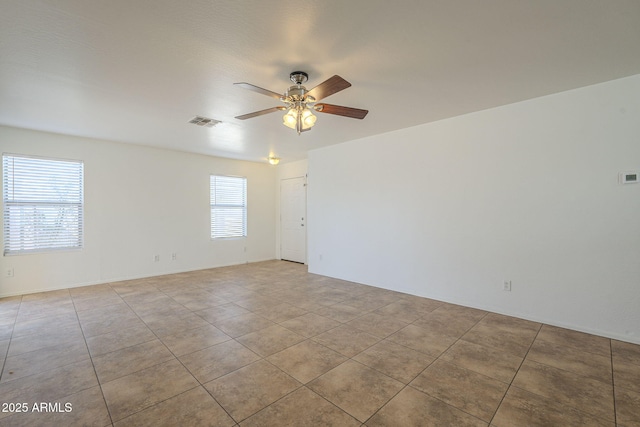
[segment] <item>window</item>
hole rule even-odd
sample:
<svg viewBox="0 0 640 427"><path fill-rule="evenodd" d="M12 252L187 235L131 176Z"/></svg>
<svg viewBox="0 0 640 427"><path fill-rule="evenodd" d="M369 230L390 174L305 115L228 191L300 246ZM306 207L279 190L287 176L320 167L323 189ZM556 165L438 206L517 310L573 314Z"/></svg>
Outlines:
<svg viewBox="0 0 640 427"><path fill-rule="evenodd" d="M246 178L241 177L219 176L211 175L210 180L211 214L211 238L215 239L219 238L246 237L247 210L246 205Z"/></svg>
<svg viewBox="0 0 640 427"><path fill-rule="evenodd" d="M8 255L47 251L52 250L81 248L83 244L83 161L69 161L3 154L3 218L4 254Z"/></svg>

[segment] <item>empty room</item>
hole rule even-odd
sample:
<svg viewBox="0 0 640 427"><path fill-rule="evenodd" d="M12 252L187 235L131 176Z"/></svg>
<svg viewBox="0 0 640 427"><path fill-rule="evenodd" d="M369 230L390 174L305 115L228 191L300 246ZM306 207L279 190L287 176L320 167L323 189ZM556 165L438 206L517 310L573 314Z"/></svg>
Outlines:
<svg viewBox="0 0 640 427"><path fill-rule="evenodd" d="M5 0L0 4L0 152L2 156L2 255L0 259L0 426L222 426L226 427L541 426L640 427L640 2L634 0L328 1Z"/></svg>

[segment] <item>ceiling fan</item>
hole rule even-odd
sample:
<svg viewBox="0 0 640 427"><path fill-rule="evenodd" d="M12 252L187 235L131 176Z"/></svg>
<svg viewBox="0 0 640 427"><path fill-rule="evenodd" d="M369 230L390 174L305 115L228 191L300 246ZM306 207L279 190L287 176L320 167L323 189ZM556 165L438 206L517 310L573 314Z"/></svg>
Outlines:
<svg viewBox="0 0 640 427"><path fill-rule="evenodd" d="M311 129L315 123L316 118L312 111L359 119L363 119L367 114L367 110L316 102L351 86L352 85L337 74L308 91L302 84L308 80L308 74L301 71L295 71L290 74L290 79L294 84L283 95L248 83L233 83L240 87L278 99L286 105L278 106L235 117L237 119L243 120L278 111L287 111L283 118L283 124L288 127L297 131L298 135Z"/></svg>

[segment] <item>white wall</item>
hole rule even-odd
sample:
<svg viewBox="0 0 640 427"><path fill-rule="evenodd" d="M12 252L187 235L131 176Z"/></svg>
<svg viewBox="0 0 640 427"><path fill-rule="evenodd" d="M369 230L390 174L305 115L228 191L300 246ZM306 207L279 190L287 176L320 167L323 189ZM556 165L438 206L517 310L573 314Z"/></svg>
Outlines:
<svg viewBox="0 0 640 427"><path fill-rule="evenodd" d="M14 277L0 277L0 296L4 296L111 281L270 259L274 259L276 198L275 171L270 165L232 160L147 147L4 127L0 127L0 152L84 160L85 169L85 237L83 250L1 257L0 264L3 273L10 268L14 268ZM210 174L246 176L248 180L248 235L247 239L210 240L209 178ZM155 254L160 255L160 262L152 261ZM175 252L178 260L172 261L171 254Z"/></svg>
<svg viewBox="0 0 640 427"><path fill-rule="evenodd" d="M329 147L309 152L309 271L316 273L521 317L629 341L640 343L640 184L618 185L617 178L620 171L640 170L640 75ZM502 291L503 280L512 280L512 292Z"/></svg>

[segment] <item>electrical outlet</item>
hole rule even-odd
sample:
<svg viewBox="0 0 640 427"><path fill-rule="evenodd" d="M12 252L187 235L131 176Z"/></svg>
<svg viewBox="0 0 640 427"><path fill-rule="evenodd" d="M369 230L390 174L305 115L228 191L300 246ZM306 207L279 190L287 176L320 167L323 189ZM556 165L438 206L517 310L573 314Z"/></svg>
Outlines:
<svg viewBox="0 0 640 427"><path fill-rule="evenodd" d="M160 255L154 255L154 262L159 262L160 260Z"/></svg>
<svg viewBox="0 0 640 427"><path fill-rule="evenodd" d="M177 259L177 253L172 253L171 255L171 259L172 261L176 261Z"/></svg>
<svg viewBox="0 0 640 427"><path fill-rule="evenodd" d="M503 291L511 291L511 281L509 280L505 280L503 283Z"/></svg>
<svg viewBox="0 0 640 427"><path fill-rule="evenodd" d="M5 277L12 277L14 276L14 272L13 268L7 268L5 271Z"/></svg>

